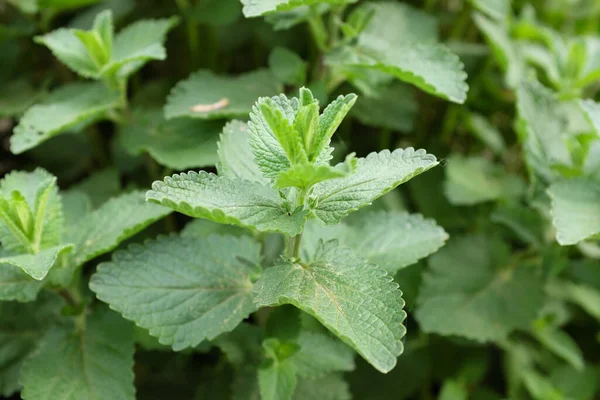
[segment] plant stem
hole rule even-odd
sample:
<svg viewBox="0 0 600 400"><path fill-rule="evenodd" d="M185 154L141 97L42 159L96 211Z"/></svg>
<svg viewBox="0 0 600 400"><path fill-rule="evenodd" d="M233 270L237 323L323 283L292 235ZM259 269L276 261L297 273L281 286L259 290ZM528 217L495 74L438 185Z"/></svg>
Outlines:
<svg viewBox="0 0 600 400"><path fill-rule="evenodd" d="M321 17L321 16L316 9L317 8L311 7L308 22L312 36L318 49L322 52L327 51L328 45L327 46L328 39L328 35L326 27Z"/></svg>
<svg viewBox="0 0 600 400"><path fill-rule="evenodd" d="M287 251L287 256L293 259L297 259L299 256L303 231L303 228L300 233L294 236L289 238L288 242ZM293 209L304 204L306 193L306 189L297 189L295 200L293 205Z"/></svg>
<svg viewBox="0 0 600 400"><path fill-rule="evenodd" d="M199 40L198 27L196 23L193 19L189 17L191 10L191 5L189 0L176 0L177 7L178 7L185 20L188 40L188 44L190 53L190 59L191 69L194 70L198 65L199 59L199 55L198 51L199 47Z"/></svg>

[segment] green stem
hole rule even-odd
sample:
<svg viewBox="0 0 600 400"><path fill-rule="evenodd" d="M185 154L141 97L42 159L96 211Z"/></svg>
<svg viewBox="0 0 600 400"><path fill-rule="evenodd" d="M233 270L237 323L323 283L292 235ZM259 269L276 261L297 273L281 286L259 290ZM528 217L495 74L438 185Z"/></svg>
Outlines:
<svg viewBox="0 0 600 400"><path fill-rule="evenodd" d="M185 20L188 40L188 44L190 53L190 59L191 69L194 70L198 66L199 58L199 36L198 25L193 19L188 17L188 16L191 11L191 4L189 0L175 0L178 8L184 17Z"/></svg>
<svg viewBox="0 0 600 400"><path fill-rule="evenodd" d="M288 242L287 251L287 256L292 259L296 259L299 257L303 232L303 230L297 235L289 238ZM302 189L297 189L296 197L293 205L293 209L299 206L304 204L306 194L306 190Z"/></svg>
<svg viewBox="0 0 600 400"><path fill-rule="evenodd" d="M326 27L321 17L321 16L316 9L317 8L311 7L310 14L308 22L312 36L318 49L323 52L327 51L328 47L327 43L328 41L328 35Z"/></svg>

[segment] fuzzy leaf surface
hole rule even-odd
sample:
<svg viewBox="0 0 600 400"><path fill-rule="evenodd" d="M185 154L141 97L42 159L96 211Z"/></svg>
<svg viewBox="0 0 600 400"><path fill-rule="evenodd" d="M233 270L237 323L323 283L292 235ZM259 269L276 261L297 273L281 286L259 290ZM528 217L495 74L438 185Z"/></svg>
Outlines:
<svg viewBox="0 0 600 400"><path fill-rule="evenodd" d="M220 176L234 178L261 183L266 185L269 183L260 170L254 159L254 155L250 146L250 138L247 124L241 121L235 120L226 124L222 131L218 145L218 154L219 160L217 164L217 169Z"/></svg>
<svg viewBox="0 0 600 400"><path fill-rule="evenodd" d="M323 227L315 221L309 221L305 227L306 234L302 242L305 259L314 253L319 240L328 241L336 238L344 245L353 249L368 261L377 265L391 274L435 252L445 244L448 234L432 220L426 219L421 214L410 214L403 212L369 211L362 214L348 223L343 222L337 225Z"/></svg>
<svg viewBox="0 0 600 400"><path fill-rule="evenodd" d="M421 150L415 150L411 148L393 150L393 152L386 150L376 153L371 153L365 158L359 158L355 173L343 178L325 181L319 183L313 187L310 196L316 203L312 210L318 218L327 224L334 224L350 213L370 204L375 200L401 184L439 164L436 157Z"/></svg>
<svg viewBox="0 0 600 400"><path fill-rule="evenodd" d="M206 238L192 238L169 236L147 242L143 245L132 245L125 251L116 252L112 261L100 265L97 272L92 278L90 286L100 299L127 318L146 329L163 344L171 345L176 351L195 346L207 339L212 339L221 333L233 330L243 319L256 310L252 300L252 283L250 279L254 267L260 263L260 246L249 237L213 236Z"/></svg>
<svg viewBox="0 0 600 400"><path fill-rule="evenodd" d="M275 306L283 304L291 304L314 316L337 336L353 348L379 371L388 372L395 366L397 357L402 353L403 348L402 339L406 331L402 323L407 314L402 310L404 304L398 286L382 269L364 262L350 250L340 246L335 240L320 245L310 265L303 265L290 262L267 269L255 285L255 301L258 306Z"/></svg>
<svg viewBox="0 0 600 400"><path fill-rule="evenodd" d="M21 379L24 388L21 394L24 400L61 400L98 399L135 400L135 389L133 383L133 361L134 349L132 325L110 310L95 310L91 316L87 317L85 331L76 333L69 327L57 327L49 331L41 341L40 347L24 362ZM47 373L53 371L52 375Z"/></svg>
<svg viewBox="0 0 600 400"><path fill-rule="evenodd" d="M76 244L76 252L74 258L75 265L80 265L87 261L116 248L119 243L141 231L148 226L172 212L169 208L146 202L144 198L144 193L139 191L120 195L109 200L98 209L85 216L79 222L67 235L68 240Z"/></svg>
<svg viewBox="0 0 600 400"><path fill-rule="evenodd" d="M526 329L535 317L543 301L543 281L528 267L520 264L514 268L506 267L508 250L503 243L480 236L467 236L450 241L446 247L431 257L429 261L430 268L424 277L419 296L416 317L423 331L446 335L457 335L483 342L503 339L514 329Z"/></svg>
<svg viewBox="0 0 600 400"><path fill-rule="evenodd" d="M272 188L253 182L222 177L202 171L198 173L192 171L188 173L176 174L161 181L156 181L146 196L147 200L164 205L184 214L197 218L205 218L216 222L254 228L260 231L272 231L285 233L293 236L300 232L307 215L307 211L289 209L289 205L281 197L278 191Z"/></svg>
<svg viewBox="0 0 600 400"><path fill-rule="evenodd" d="M241 0L243 7L243 13L246 18L256 17L278 12L283 12L292 10L299 7L313 5L321 3L326 3L336 5L355 3L358 0Z"/></svg>
<svg viewBox="0 0 600 400"><path fill-rule="evenodd" d="M412 84L429 93L457 103L464 103L468 88L463 65L459 58L445 46L432 40L430 18L404 4L385 2L376 2L367 6L374 12L367 27L359 34L357 44L353 46L339 48L329 56L329 63L353 68L357 67L377 70L392 75L401 80Z"/></svg>

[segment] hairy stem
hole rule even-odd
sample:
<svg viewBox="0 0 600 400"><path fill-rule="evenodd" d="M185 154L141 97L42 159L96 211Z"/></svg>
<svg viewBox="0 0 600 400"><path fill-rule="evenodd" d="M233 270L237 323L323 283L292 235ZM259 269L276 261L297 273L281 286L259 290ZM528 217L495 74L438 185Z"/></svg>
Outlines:
<svg viewBox="0 0 600 400"><path fill-rule="evenodd" d="M300 250L303 231L302 231L297 235L289 238L287 247L287 251L286 253L289 258L295 259L299 257ZM295 198L294 204L293 205L293 209L304 204L306 194L306 190L301 189L297 188L297 192Z"/></svg>

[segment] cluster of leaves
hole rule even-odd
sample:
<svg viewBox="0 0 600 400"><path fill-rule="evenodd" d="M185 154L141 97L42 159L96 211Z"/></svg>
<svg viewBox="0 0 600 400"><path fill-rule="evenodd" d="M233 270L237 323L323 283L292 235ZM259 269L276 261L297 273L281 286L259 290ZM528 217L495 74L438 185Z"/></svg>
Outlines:
<svg viewBox="0 0 600 400"><path fill-rule="evenodd" d="M600 392L600 103L595 101L600 77L600 3L596 0L488 0L426 1L423 9L400 1L335 0L0 0L0 201L0 397L29 399L348 399L593 400Z"/></svg>

